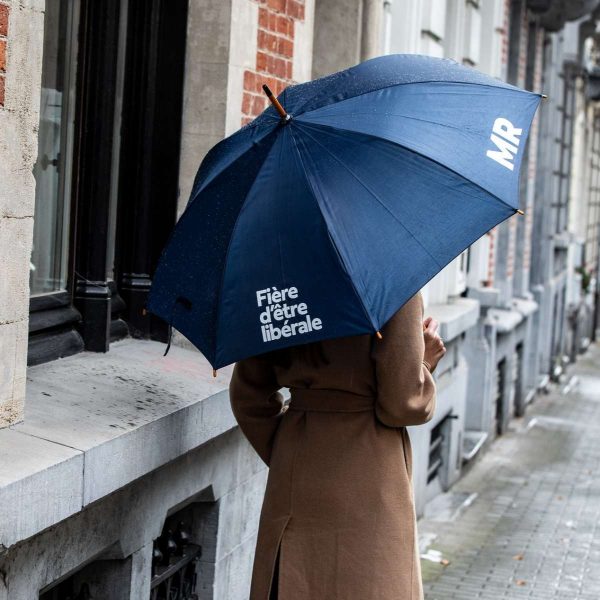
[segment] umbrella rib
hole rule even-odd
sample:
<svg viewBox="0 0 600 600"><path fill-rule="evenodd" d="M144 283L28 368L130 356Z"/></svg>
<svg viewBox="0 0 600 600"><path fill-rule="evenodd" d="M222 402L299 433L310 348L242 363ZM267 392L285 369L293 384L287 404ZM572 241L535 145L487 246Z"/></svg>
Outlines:
<svg viewBox="0 0 600 600"><path fill-rule="evenodd" d="M220 327L221 303L221 299L229 257L231 246L236 233L240 218L246 204L249 196L252 191L260 173L277 144L278 138L276 138L273 144L267 153L260 167L257 171L253 180L242 202L233 227L231 231L231 235L229 239L223 265L223 270L221 274L221 281L218 290L216 309L216 322L215 341L214 354L215 360L217 355L217 347L218 331Z"/></svg>
<svg viewBox="0 0 600 600"><path fill-rule="evenodd" d="M380 113L387 116L411 120L436 125L438 126L463 132L471 133L471 130L461 127L428 119L424 119L419 117L389 112ZM349 113L337 112L335 116L343 116L372 115L374 112L356 112L354 111ZM304 122L318 125L322 124L314 121L302 121ZM353 130L346 130L349 131Z"/></svg>
<svg viewBox="0 0 600 600"><path fill-rule="evenodd" d="M495 85L490 83L485 83L462 81L424 80L426 81L413 81L400 83L396 83L368 90L355 95L307 110L302 111L309 101L308 101L294 113L298 116L310 113L335 104L339 104L352 99L389 88L412 85L428 84L467 85L506 90L528 94L533 94L541 97L541 94L521 89L499 81L499 85Z"/></svg>
<svg viewBox="0 0 600 600"><path fill-rule="evenodd" d="M334 132L343 131L358 135L363 135L367 137L387 142L393 144L427 160L438 165L447 171L454 174L475 187L479 188L487 195L516 213L518 210L482 186L469 179L457 171L430 157L416 150L396 141L343 127L312 123L307 121L302 121L304 126L317 128L325 128Z"/></svg>
<svg viewBox="0 0 600 600"><path fill-rule="evenodd" d="M394 219L423 249L432 260L440 269L442 268L438 261L408 227L403 223L397 217L377 196L351 169L327 148L319 142L319 140L306 131L305 133L327 152L335 160L352 175L353 178L378 202Z"/></svg>
<svg viewBox="0 0 600 600"><path fill-rule="evenodd" d="M377 330L379 326L375 324L375 321L371 315L355 285L354 281L338 247L332 236L326 219L323 217L324 222L328 233L328 237L342 268L345 272L365 315L375 330ZM294 147L304 175L304 178L312 192L320 212L321 212L320 205L317 199L317 194L308 176L306 167L299 148L299 142L295 135L292 127L290 127L290 132L294 141ZM366 292L366 287L361 280L361 282Z"/></svg>

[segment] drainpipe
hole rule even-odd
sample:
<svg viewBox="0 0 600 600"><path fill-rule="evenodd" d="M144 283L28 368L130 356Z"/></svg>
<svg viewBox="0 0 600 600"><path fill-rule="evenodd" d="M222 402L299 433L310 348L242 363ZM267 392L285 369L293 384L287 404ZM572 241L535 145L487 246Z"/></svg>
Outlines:
<svg viewBox="0 0 600 600"><path fill-rule="evenodd" d="M362 0L362 31L360 53L362 61L378 56L382 53L381 48L383 2L380 0Z"/></svg>

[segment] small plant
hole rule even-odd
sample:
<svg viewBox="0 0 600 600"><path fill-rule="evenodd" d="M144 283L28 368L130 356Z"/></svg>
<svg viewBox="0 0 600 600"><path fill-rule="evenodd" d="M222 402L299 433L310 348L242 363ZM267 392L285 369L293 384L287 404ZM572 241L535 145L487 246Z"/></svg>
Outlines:
<svg viewBox="0 0 600 600"><path fill-rule="evenodd" d="M579 266L574 270L581 275L581 288L583 293L586 294L589 292L592 276L592 270L586 270L584 266Z"/></svg>

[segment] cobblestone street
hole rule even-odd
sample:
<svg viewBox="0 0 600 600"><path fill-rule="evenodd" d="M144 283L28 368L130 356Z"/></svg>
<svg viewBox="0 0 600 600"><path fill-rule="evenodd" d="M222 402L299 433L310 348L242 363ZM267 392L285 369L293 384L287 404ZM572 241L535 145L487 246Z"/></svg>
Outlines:
<svg viewBox="0 0 600 600"><path fill-rule="evenodd" d="M493 443L492 447L447 494L428 506L424 518L419 521L423 573L426 600L522 598L577 600L596 600L600 599L600 429L600 349L592 347L568 373L569 385L554 386L551 393L538 395L523 418L513 420L509 431Z"/></svg>

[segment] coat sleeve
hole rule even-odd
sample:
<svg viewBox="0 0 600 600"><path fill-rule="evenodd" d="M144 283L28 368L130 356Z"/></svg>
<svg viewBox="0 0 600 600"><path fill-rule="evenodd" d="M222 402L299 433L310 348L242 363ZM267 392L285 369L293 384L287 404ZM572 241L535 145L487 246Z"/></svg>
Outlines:
<svg viewBox="0 0 600 600"><path fill-rule="evenodd" d="M273 441L282 415L281 411L284 397L277 391L281 388L277 381L272 367L267 360L259 356L242 360L236 363L229 388L231 406L235 417L243 433L264 462L269 466Z"/></svg>
<svg viewBox="0 0 600 600"><path fill-rule="evenodd" d="M382 329L382 339L373 339L373 355L375 366L377 386L376 413L378 419L384 424L391 427L398 427L423 424L429 421L433 416L436 403L436 387L431 373L423 363L425 345L423 333L423 301L420 291L398 311Z"/></svg>

